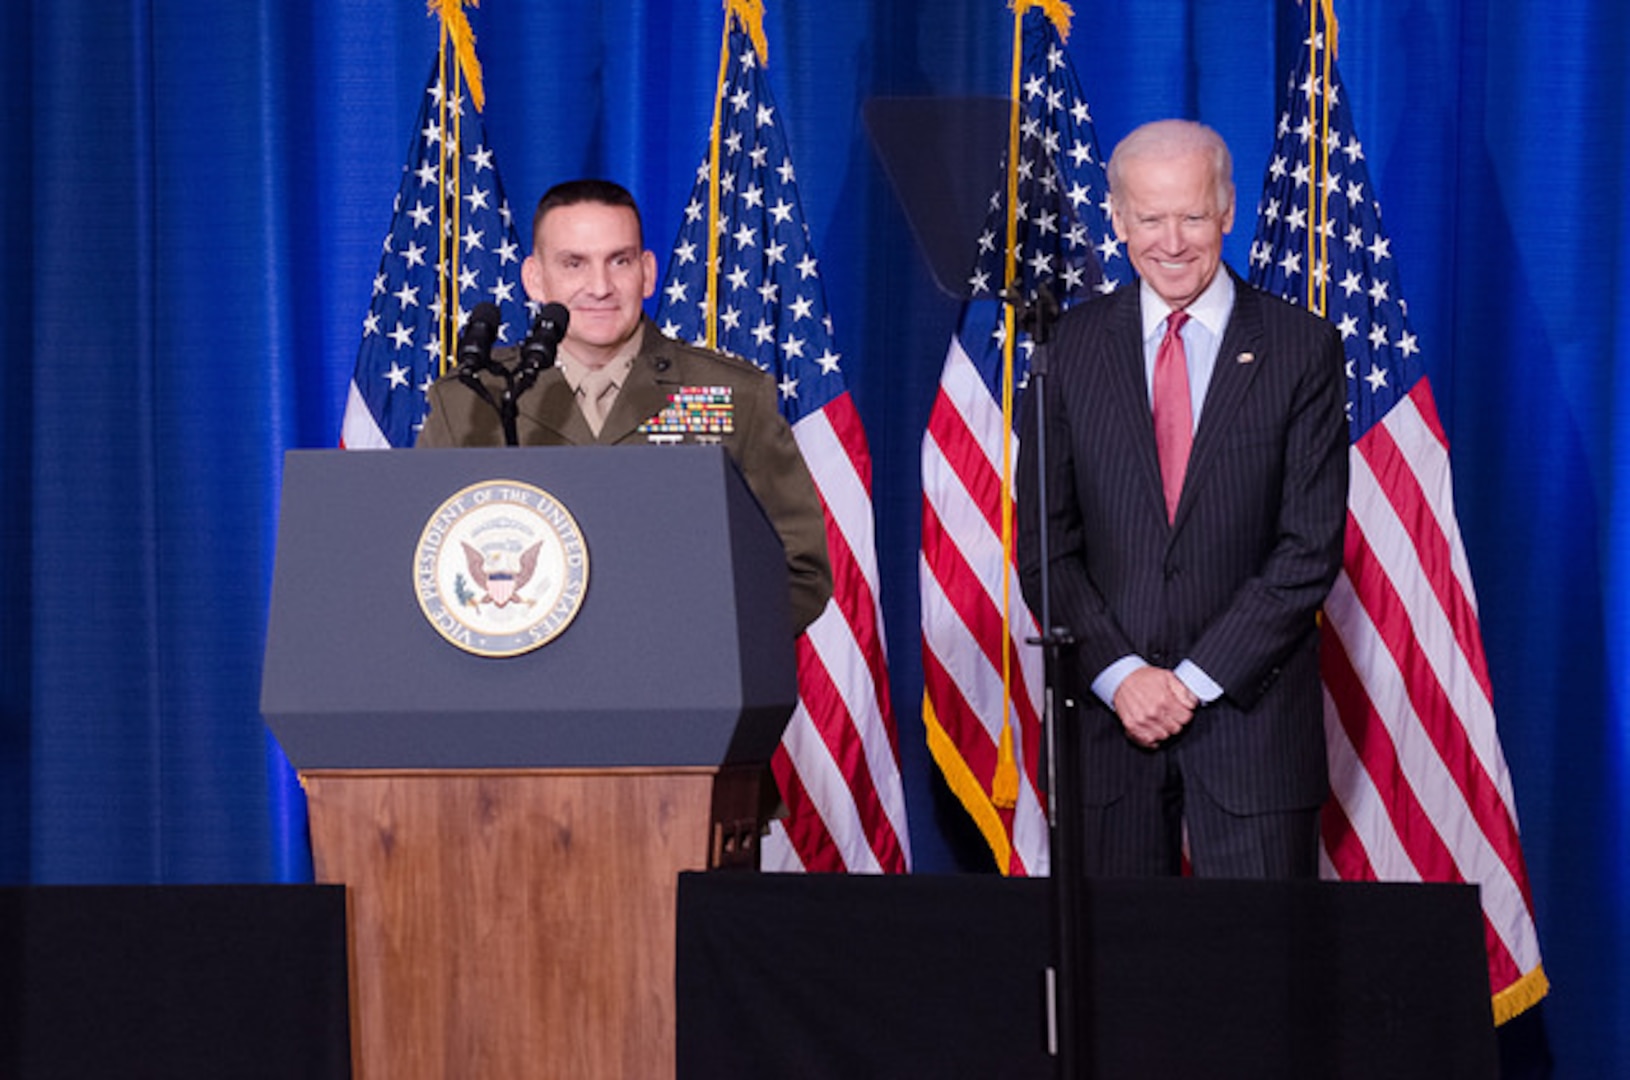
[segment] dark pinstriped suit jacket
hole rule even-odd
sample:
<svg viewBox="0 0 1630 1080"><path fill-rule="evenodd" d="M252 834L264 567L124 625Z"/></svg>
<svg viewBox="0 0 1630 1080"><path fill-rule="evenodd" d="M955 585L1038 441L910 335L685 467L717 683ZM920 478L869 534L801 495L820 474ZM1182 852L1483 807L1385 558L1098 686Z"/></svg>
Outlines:
<svg viewBox="0 0 1630 1080"><path fill-rule="evenodd" d="M1060 319L1052 348L1047 408L1051 504L1052 620L1075 635L1074 669L1082 694L1083 796L1089 805L1111 803L1131 777L1173 753L1185 776L1232 812L1251 813L1317 806L1327 794L1316 614L1342 562L1348 463L1344 362L1339 335L1330 323L1248 286L1236 277L1236 299L1204 402L1174 523L1166 519L1142 350L1139 290L1136 284L1072 309ZM1190 726L1160 751L1143 751L1125 737L1117 717L1085 688L1109 664L1130 653L1167 668L1189 657L1225 690L1222 699L1199 710ZM1027 601L1040 612L1033 401L1025 401L1018 477L1021 575Z"/></svg>

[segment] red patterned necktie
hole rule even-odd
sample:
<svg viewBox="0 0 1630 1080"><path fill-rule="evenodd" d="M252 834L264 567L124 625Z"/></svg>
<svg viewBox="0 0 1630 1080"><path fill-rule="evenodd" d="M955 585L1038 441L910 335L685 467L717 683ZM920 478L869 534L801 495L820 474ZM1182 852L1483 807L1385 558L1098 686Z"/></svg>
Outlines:
<svg viewBox="0 0 1630 1080"><path fill-rule="evenodd" d="M1153 380L1153 419L1169 523L1174 518L1180 495L1193 438L1192 413L1186 354L1180 330L1189 317L1185 311L1174 311L1168 317L1165 333L1157 352Z"/></svg>

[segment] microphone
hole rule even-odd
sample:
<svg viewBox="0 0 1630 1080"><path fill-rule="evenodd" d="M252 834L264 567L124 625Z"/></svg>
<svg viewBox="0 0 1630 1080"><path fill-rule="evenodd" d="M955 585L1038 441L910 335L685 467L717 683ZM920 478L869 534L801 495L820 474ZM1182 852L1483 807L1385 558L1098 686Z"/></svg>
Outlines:
<svg viewBox="0 0 1630 1080"><path fill-rule="evenodd" d="M536 373L554 365L558 345L565 335L569 322L569 310L559 303L548 303L541 307L520 349L521 361L519 368L522 372Z"/></svg>
<svg viewBox="0 0 1630 1080"><path fill-rule="evenodd" d="M459 368L474 372L488 368L491 364L491 352L502 320L499 308L493 302L483 302L476 305L458 339L456 356Z"/></svg>

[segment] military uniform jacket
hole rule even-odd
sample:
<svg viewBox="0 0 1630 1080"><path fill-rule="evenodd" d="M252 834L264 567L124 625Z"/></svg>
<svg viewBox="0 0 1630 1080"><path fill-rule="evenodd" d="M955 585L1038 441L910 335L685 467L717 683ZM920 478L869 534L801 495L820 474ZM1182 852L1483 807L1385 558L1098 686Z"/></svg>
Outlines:
<svg viewBox="0 0 1630 1080"><path fill-rule="evenodd" d="M592 433L560 368L547 369L518 402L517 433L521 446L643 445L651 438L640 426L663 411L683 387L725 387L730 391L732 432L711 438L693 433L679 435L678 442L718 441L726 449L779 535L787 555L793 620L799 632L820 614L832 592L822 504L790 428L778 411L773 380L749 362L666 338L647 317L642 323L642 345L597 437ZM497 411L451 373L429 387L429 411L415 445L422 447L502 446L505 441ZM501 377L485 371L480 375L496 400L504 389ZM496 362L512 365L519 355L516 348L499 348L492 354Z"/></svg>

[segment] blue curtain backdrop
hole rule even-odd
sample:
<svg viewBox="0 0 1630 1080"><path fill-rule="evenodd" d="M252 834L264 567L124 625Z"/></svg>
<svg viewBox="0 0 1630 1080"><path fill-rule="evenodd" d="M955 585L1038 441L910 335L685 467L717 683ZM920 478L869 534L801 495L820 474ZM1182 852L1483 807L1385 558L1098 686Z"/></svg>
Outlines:
<svg viewBox="0 0 1630 1080"><path fill-rule="evenodd" d="M258 685L283 451L332 444L437 25L419 0L32 0L4 5L0 193L0 291L6 363L0 415L0 881L44 883L299 881L310 875L301 796L258 717ZM1453 452L1459 510L1478 590L1504 741L1514 778L1552 996L1544 1010L1560 1076L1630 1075L1630 880L1630 639L1630 444L1617 421L1630 414L1630 170L1630 15L1619 0L1371 0L1339 4L1341 64ZM770 76L787 128L850 382L874 449L883 591L918 870L984 869L957 810L936 786L922 744L916 610L919 444L957 304L936 292L858 118L864 101L877 95L1004 95L1011 21L1002 0L769 0ZM488 129L507 188L522 213L549 182L583 173L618 177L643 201L650 247L666 252L702 153L722 27L718 0L488 2L471 14L486 75ZM1105 149L1139 121L1178 114L1212 123L1234 146L1242 215L1226 254L1242 268L1279 98L1304 16L1272 0L1077 0L1071 45Z"/></svg>

